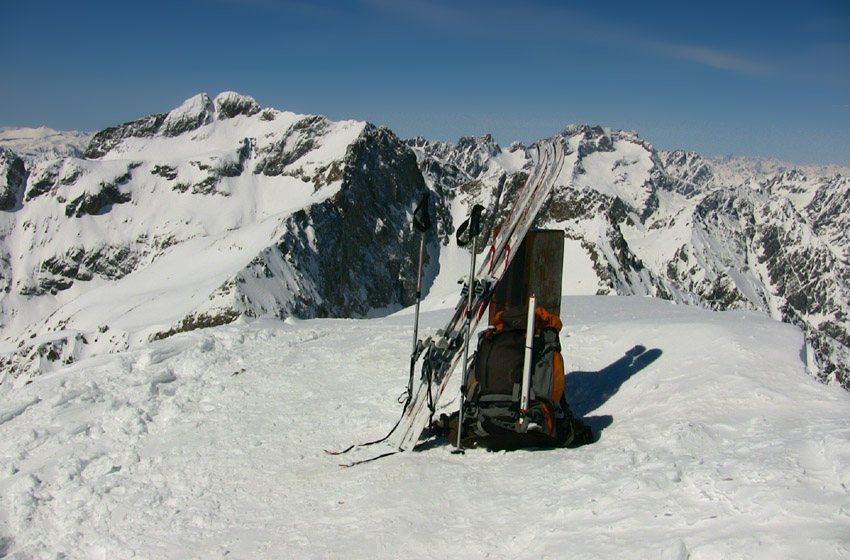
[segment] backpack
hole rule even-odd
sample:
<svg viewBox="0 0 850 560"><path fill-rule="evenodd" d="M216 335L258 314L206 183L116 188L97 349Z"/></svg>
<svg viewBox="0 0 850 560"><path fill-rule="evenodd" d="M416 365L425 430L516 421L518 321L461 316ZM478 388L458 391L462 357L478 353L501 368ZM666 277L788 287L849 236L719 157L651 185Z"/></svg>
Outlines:
<svg viewBox="0 0 850 560"><path fill-rule="evenodd" d="M519 408L523 371L528 307L510 308L498 314L492 327L480 334L476 351L463 383L464 396L462 446L482 446L492 450L502 450L535 447L576 446L592 442L594 438L591 430L571 414L564 395L564 367L559 337L562 324L559 318L539 306L536 311L535 331L533 343L529 409L524 416L528 427L524 430L519 426L523 417ZM457 418L442 416L436 428L451 437L457 437Z"/></svg>

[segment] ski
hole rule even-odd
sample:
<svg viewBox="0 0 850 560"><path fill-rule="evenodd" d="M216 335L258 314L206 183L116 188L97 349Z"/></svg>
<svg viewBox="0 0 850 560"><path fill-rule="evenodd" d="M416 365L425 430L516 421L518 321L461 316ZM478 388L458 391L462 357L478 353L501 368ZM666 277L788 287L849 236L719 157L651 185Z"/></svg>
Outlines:
<svg viewBox="0 0 850 560"><path fill-rule="evenodd" d="M423 342L424 349L420 376L398 423L387 440L401 451L408 451L415 447L448 383L457 364L461 359L466 333L474 331L492 297L496 286L503 276L514 256L515 250L521 243L555 183L564 161L563 145L558 138L537 143L538 161L490 247L489 259L482 263L475 277L467 280L453 315L445 327ZM472 290L471 307L466 290ZM467 317L470 322L468 331L464 328Z"/></svg>

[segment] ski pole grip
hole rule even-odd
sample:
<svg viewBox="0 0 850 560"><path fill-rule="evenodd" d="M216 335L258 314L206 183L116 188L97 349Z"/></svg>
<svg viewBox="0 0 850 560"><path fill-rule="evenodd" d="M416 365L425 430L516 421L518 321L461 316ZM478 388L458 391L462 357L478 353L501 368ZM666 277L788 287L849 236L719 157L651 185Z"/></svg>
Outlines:
<svg viewBox="0 0 850 560"><path fill-rule="evenodd" d="M419 204L415 210L413 216L413 222L415 229L423 233L430 229L431 225L430 215L428 209L430 197L430 193L426 191L423 195Z"/></svg>
<svg viewBox="0 0 850 560"><path fill-rule="evenodd" d="M458 246L463 247L469 244L480 232L480 227L481 215L484 210L483 206L476 204L472 209L470 217L465 221L461 225L458 229L456 235L456 239ZM466 233L468 228L469 232Z"/></svg>

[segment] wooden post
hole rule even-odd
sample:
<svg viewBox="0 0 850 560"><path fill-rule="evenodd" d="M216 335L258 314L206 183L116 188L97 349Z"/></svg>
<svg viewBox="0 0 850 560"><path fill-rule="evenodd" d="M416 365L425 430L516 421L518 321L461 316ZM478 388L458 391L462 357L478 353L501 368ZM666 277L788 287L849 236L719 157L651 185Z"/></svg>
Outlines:
<svg viewBox="0 0 850 560"><path fill-rule="evenodd" d="M537 295L537 305L556 315L560 315L562 284L562 274L564 250L564 232L560 230L529 230L517 253L502 280L497 287L489 307L489 324L493 325L498 312L514 307L527 305L531 294Z"/></svg>

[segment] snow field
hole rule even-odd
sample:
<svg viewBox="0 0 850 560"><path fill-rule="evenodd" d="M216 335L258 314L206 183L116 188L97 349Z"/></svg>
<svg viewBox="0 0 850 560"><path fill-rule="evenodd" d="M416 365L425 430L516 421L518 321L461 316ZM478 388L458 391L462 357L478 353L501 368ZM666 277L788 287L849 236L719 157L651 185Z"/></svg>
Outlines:
<svg viewBox="0 0 850 560"><path fill-rule="evenodd" d="M344 470L337 464L390 450L381 444L335 458L322 452L383 436L401 413L396 399L406 386L412 330L410 313L368 320L253 321L179 335L126 353L87 359L0 396L0 554L15 558L272 558L692 558L846 558L850 552L850 420L850 396L840 388L820 385L805 373L802 333L753 312L714 313L645 298L565 297L562 306L562 338L571 406L602 435L597 443L576 449L496 453L473 449L460 456L439 441L422 452L399 454ZM444 325L449 309L423 312L420 333L427 335ZM441 404L441 412L456 408L457 373Z"/></svg>

